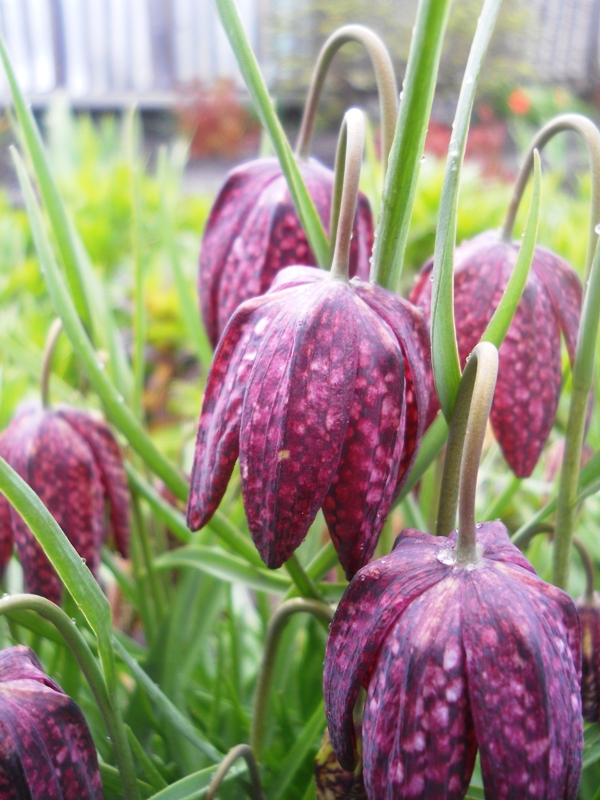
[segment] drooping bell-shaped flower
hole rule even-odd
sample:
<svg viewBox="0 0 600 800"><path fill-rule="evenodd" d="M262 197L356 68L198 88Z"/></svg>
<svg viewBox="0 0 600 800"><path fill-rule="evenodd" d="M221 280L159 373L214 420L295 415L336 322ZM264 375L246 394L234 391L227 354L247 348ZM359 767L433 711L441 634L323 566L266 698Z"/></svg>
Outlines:
<svg viewBox="0 0 600 800"><path fill-rule="evenodd" d="M582 757L582 727L580 686L581 647L579 623L574 603L565 593L538 578L530 564L509 539L505 527L498 521L476 526L477 563L461 563L455 550L456 534L446 539L406 528L399 536L392 553L364 567L354 578L339 605L331 627L325 658L324 690L329 731L338 760L344 769L351 770L355 763L353 709L361 685L367 688L361 742L365 783L369 800L401 800L425 797L429 800L460 800L465 797L479 747L485 795L493 799L532 797L548 800L576 800Z"/></svg>
<svg viewBox="0 0 600 800"><path fill-rule="evenodd" d="M130 501L126 478L118 445L105 422L88 412L72 407L43 408L37 404L26 404L20 408L9 426L0 436L0 454L34 490L56 520L94 575L99 567L101 546L106 537L105 502L109 504L109 520L117 549L124 556L128 554ZM0 570L5 567L15 541L28 590L59 603L62 592L61 582L34 536L15 510L0 495Z"/></svg>
<svg viewBox="0 0 600 800"><path fill-rule="evenodd" d="M528 477L534 469L554 424L561 386L561 356L560 335L562 331L570 359L573 364L579 324L582 290L578 276L566 262L542 247L536 247L526 286L511 325L499 350L500 362L496 392L490 418L496 438L510 467L518 477ZM463 368L467 357L481 337L502 297L517 257L519 244L502 241L497 231L488 231L461 245L455 254L454 302L457 339L460 359ZM428 320L430 313L432 260L421 269L410 297L411 302L423 309ZM438 409L437 399L432 391L428 416L430 422Z"/></svg>
<svg viewBox="0 0 600 800"><path fill-rule="evenodd" d="M371 557L389 508L413 461L423 429L427 401L428 337L422 317L408 302L379 287L355 279L345 282L312 267L294 267L282 271L267 295L246 302L235 312L218 346L208 379L200 418L187 512L188 524L194 531L208 522L222 498L239 453L243 496L250 531L261 557L270 568L280 567L301 543L321 507L341 561L349 577Z"/></svg>
<svg viewBox="0 0 600 800"><path fill-rule="evenodd" d="M235 309L245 300L264 294L270 287L277 273L285 267L293 265L312 265L316 263L296 211L277 159L259 159L238 167L230 173L213 206L204 232L199 263L198 286L201 311L209 339L215 347ZM373 240L373 225L369 204L365 196L360 194L354 225L349 275L367 279ZM298 166L323 224L328 230L333 188L333 172L314 159L299 159Z"/></svg>
<svg viewBox="0 0 600 800"><path fill-rule="evenodd" d="M95 747L84 717L78 705L51 679L44 672L34 652L25 646L15 646L0 652L0 796L5 800L102 800L102 786Z"/></svg>
<svg viewBox="0 0 600 800"><path fill-rule="evenodd" d="M263 561L272 569L281 566L301 543L321 507L345 572L351 576L371 557L389 508L412 463L422 433L427 400L428 338L422 315L406 301L379 287L348 276L349 255L362 149L360 134L362 115L355 108L346 114L349 130L346 157L356 170L344 185L332 272L328 273L311 267L294 266L281 271L267 294L245 302L236 311L220 340L207 382L199 424L187 513L188 525L195 530L207 523L219 504L239 453L244 504L251 534Z"/></svg>

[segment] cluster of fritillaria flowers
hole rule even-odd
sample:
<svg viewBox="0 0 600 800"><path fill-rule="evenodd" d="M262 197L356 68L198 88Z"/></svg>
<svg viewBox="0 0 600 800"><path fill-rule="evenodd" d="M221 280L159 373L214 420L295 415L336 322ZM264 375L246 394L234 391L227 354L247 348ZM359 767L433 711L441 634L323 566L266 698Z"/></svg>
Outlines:
<svg viewBox="0 0 600 800"><path fill-rule="evenodd" d="M478 755L487 800L576 800L582 764L583 720L600 720L600 614L592 577L578 605L560 588L541 581L500 520L475 523L475 488L488 417L507 462L518 478L531 475L554 426L562 380L561 334L575 375L580 351L580 317L586 312L581 283L572 268L549 251L536 247L528 279L499 350L481 339L504 295L520 248L511 241L512 216L501 235L488 231L455 249L453 282L458 376L450 413L432 367L438 261L424 265L408 301L381 284L369 201L358 190L365 134L363 114L354 108L345 114L334 173L307 156L314 107L311 99L294 164L331 243L326 271L297 213L293 179L288 186L279 161L261 158L231 172L210 214L202 245L198 281L201 316L215 351L200 412L187 507L187 523L194 532L210 522L223 499L238 459L248 531L267 568L287 567L306 597L284 601L270 619L257 697L265 696L281 619L296 611L311 612L330 625L324 664L324 695L328 729L317 763L317 800L461 800L466 796ZM101 546L111 531L120 554L128 554L130 501L120 451L111 429L93 414L70 407L49 407L44 389L42 405L23 405L0 438L0 454L38 496L94 576L98 576ZM42 670L33 651L17 646L0 654L0 798L100 798L101 785L95 748L79 707ZM459 479L442 479L440 518L452 522L438 537L410 527L401 531L390 553L372 561L385 523L414 466L423 436L442 406L450 429L444 467L455 464ZM28 590L60 605L63 588L55 568L22 517L0 494L0 573L16 547ZM97 636L100 669L84 637L65 626L56 605L33 597L71 645L96 697L118 762L128 738L107 687L115 688L115 667ZM334 613L294 557L320 511L348 585ZM340 45L355 39L367 47L390 97L387 117L397 117L396 86L390 61L370 34L351 25L333 36L320 56L325 68ZM249 745L238 745L215 772L205 797L213 800L225 770L240 755L247 759L256 798L263 798L259 768L264 707L257 701ZM190 724L149 678L145 683L179 733L190 734ZM137 760L162 787L164 781L138 743ZM138 785L132 758L122 785ZM392 140L388 130L381 151L386 166ZM325 73L319 73L312 91L316 98ZM145 434L135 420L132 442ZM253 575L265 580L266 570L253 565ZM86 332L70 334L80 347ZM574 458L567 438L564 461Z"/></svg>

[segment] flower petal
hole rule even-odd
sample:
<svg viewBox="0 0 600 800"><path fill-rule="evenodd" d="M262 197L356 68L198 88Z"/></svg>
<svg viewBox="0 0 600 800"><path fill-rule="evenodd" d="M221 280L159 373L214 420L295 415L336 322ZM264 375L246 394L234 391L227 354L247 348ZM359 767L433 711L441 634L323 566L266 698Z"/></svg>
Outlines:
<svg viewBox="0 0 600 800"><path fill-rule="evenodd" d="M130 524L130 498L126 476L122 460L122 454L109 426L101 419L77 408L64 406L57 409L57 414L68 423L87 444L92 452L99 471L104 493L110 504L110 518L114 534L116 547L123 557L127 557L129 552Z"/></svg>
<svg viewBox="0 0 600 800"><path fill-rule="evenodd" d="M499 363L498 378L490 418L491 424L506 460L517 477L528 477L534 469L554 423L561 386L561 366L559 329L549 299L536 275L531 273L511 325L504 341L499 350Z"/></svg>
<svg viewBox="0 0 600 800"><path fill-rule="evenodd" d="M429 399L431 369L430 340L428 330L424 315L413 304L390 292L384 291L372 284L353 281L359 295L392 329L401 348L404 362L405 394L405 411L406 417L403 449L397 479L395 494L400 490L412 467L425 426Z"/></svg>
<svg viewBox="0 0 600 800"><path fill-rule="evenodd" d="M324 693L327 719L332 742L339 762L346 771L354 769L354 726L352 713L360 687L367 681L377 655L390 628L413 600L444 577L449 569L437 557L441 549L454 546L448 540L434 537L411 529L405 529L398 538L393 552L362 568L353 579L338 606L331 627L326 650L324 677Z"/></svg>
<svg viewBox="0 0 600 800"><path fill-rule="evenodd" d="M472 713L480 751L485 794L497 800L519 796L538 797L547 800L573 800L577 797L583 741L577 653L573 654L567 642L568 628L576 614L571 600L558 590L551 589L537 577L509 564L488 562L485 566L470 573L471 580L465 581L461 597L464 620L464 642ZM555 602L560 595L560 606Z"/></svg>
<svg viewBox="0 0 600 800"><path fill-rule="evenodd" d="M461 574L449 575L415 599L401 615L393 630L389 631L383 644L370 679L364 713L363 732L363 755L365 782L369 796L383 800L400 800L425 797L429 800L463 800L473 769L477 747L469 705L468 689L465 671L465 656L461 639L461 617L460 606Z"/></svg>
<svg viewBox="0 0 600 800"><path fill-rule="evenodd" d="M354 304L351 290L342 283L327 280L320 285L310 284L304 290L296 288L265 335L250 375L243 407L240 437L240 464L244 502L250 530L261 557L269 567L278 567L289 557L302 541L323 501L337 467L348 422L349 409L356 375L356 330L351 314ZM273 293L273 297L281 297L284 293Z"/></svg>
<svg viewBox="0 0 600 800"><path fill-rule="evenodd" d="M358 349L358 361L349 418L338 467L323 502L323 513L346 576L350 579L372 556L394 495L404 438L404 371L402 351L390 327L358 297L353 296L354 303L344 313L348 320L357 319L358 343L351 346Z"/></svg>
<svg viewBox="0 0 600 800"><path fill-rule="evenodd" d="M268 317L279 310L278 300L257 298L243 304L231 319L216 350L207 381L198 428L187 510L187 524L193 530L197 530L208 522L217 508L227 487L239 450L239 433L243 398L246 390L246 383L255 358L258 346L268 324Z"/></svg>

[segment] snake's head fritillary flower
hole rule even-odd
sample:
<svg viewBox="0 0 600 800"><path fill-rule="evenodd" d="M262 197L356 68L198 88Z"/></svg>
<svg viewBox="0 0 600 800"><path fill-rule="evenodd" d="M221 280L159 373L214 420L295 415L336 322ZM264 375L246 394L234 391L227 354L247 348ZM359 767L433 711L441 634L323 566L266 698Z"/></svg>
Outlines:
<svg viewBox="0 0 600 800"><path fill-rule="evenodd" d="M5 800L49 800L102 800L102 787L95 746L83 715L77 704L52 680L45 674L34 652L25 646L15 646L0 652L0 796Z"/></svg>
<svg viewBox="0 0 600 800"><path fill-rule="evenodd" d="M266 293L280 269L293 265L312 265L316 263L294 206L284 177L276 159L260 159L244 164L231 172L220 192L210 214L204 233L199 264L198 288L202 315L209 338L215 347L234 310L244 301ZM350 275L367 279L373 240L373 226L370 208L366 197L361 194L357 204L350 258ZM328 230L333 186L333 173L314 159L300 159L298 166L324 226Z"/></svg>
<svg viewBox="0 0 600 800"><path fill-rule="evenodd" d="M581 685L583 718L589 722L600 722L600 595L595 591L591 598L582 597L576 602L581 627L582 639L582 681Z"/></svg>
<svg viewBox="0 0 600 800"><path fill-rule="evenodd" d="M569 265L553 253L541 247L536 247L526 286L511 325L499 350L499 373L490 419L496 438L511 469L519 477L529 477L537 463L555 421L561 386L561 354L560 335L562 331L570 358L573 363L578 332L582 294L580 279ZM519 244L502 242L497 232L488 231L461 245L455 255L454 301L457 339L462 366L484 332L505 290L518 253ZM411 302L423 308L427 319L430 313L432 261L422 268L410 297ZM437 400L433 392L427 421L432 419L438 409Z"/></svg>
<svg viewBox="0 0 600 800"><path fill-rule="evenodd" d="M126 478L119 448L109 428L104 421L85 411L67 406L44 409L36 404L25 404L17 413L8 427L0 436L0 454L33 489L56 520L94 575L99 567L101 546L107 535L105 501L109 506L109 518L117 549L124 556L128 554L130 502ZM34 536L17 513L10 507L4 497L0 495L0 567L4 569L15 541L28 590L59 603L62 592L61 582Z"/></svg>
<svg viewBox="0 0 600 800"><path fill-rule="evenodd" d="M281 567L302 541L321 507L344 569L350 577L371 557L389 508L413 462L422 432L427 404L428 336L422 316L411 304L388 291L357 279L342 281L312 267L291 267L281 272L268 294L243 303L234 314L219 344L208 379L199 425L187 513L189 527L199 529L210 519L222 497L239 453L244 504L252 537L263 560L271 568Z"/></svg>
<svg viewBox="0 0 600 800"><path fill-rule="evenodd" d="M580 687L581 649L580 629L575 604L563 591L542 581L519 550L510 541L505 527L498 521L476 526L479 559L474 565L457 563L455 549L456 533L445 539L407 528L400 534L392 553L362 568L350 584L335 613L326 650L324 688L327 718L332 743L341 767L352 771L355 761L353 709L361 685L367 687L362 734L362 754L366 790L370 800L405 800L425 797L429 800L462 800L466 793L479 747L485 796L497 800L526 797L548 800L576 800L583 746Z"/></svg>

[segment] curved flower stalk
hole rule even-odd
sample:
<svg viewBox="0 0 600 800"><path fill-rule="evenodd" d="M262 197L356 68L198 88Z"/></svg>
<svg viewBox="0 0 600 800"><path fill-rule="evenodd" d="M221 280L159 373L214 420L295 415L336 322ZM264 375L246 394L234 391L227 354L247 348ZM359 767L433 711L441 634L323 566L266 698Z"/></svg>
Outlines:
<svg viewBox="0 0 600 800"><path fill-rule="evenodd" d="M281 272L267 295L244 303L233 316L217 349L209 376L200 419L187 513L189 527L196 530L208 522L220 502L239 453L243 496L250 531L260 554L268 567L277 567L288 559L304 538L321 506L342 564L349 577L370 558L393 499L412 464L422 432L427 398L428 339L421 315L409 303L379 287L348 277L350 241L362 151L362 134L358 133L360 112L352 109L346 116L348 135L345 163L354 165L344 186L332 272L297 266Z"/></svg>
<svg viewBox="0 0 600 800"><path fill-rule="evenodd" d="M362 732L365 785L370 800L400 800L417 797L457 800L465 797L479 747L485 792L488 797L538 796L550 800L576 800L583 745L580 690L581 648L578 614L569 596L538 578L528 561L510 541L505 527L499 521L476 525L473 516L477 468L495 381L487 381L481 396L472 399L462 460L459 490L459 528L446 539L406 528L398 537L392 553L362 568L352 581L334 616L326 651L324 689L330 737L341 767L351 771L355 763L353 708L361 685L367 688ZM477 347L478 358L490 359L489 343Z"/></svg>
<svg viewBox="0 0 600 800"><path fill-rule="evenodd" d="M79 707L58 685L45 674L34 652L25 646L15 646L0 652L0 730L2 741L0 752L0 796L6 800L18 800L25 798L36 800L77 798L81 800L102 800L102 786L95 747L84 717Z"/></svg>
<svg viewBox="0 0 600 800"><path fill-rule="evenodd" d="M228 177L213 207L204 232L199 265L198 284L201 312L209 338L215 348L231 315L242 302L265 293L280 270L290 265L315 265L317 261L309 245L277 159L258 159L236 168ZM353 25L340 27L325 43L316 65L302 124L297 153L298 167L321 220L326 227L331 225L334 173L310 157L310 145L318 103L330 63L338 49L348 42L358 42L366 48L374 65L380 98L385 159L389 150L397 113L397 91L392 61L383 43L372 31L362 26ZM354 224L349 274L367 280L369 273L369 261L373 245L373 223L367 198L360 194Z"/></svg>

